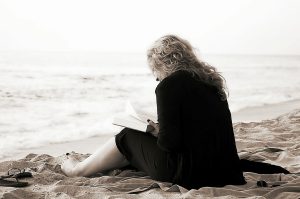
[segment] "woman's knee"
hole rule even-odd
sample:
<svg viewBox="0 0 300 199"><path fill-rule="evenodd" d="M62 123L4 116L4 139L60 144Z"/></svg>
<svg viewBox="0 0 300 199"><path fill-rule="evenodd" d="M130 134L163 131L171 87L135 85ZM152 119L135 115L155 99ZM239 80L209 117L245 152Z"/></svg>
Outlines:
<svg viewBox="0 0 300 199"><path fill-rule="evenodd" d="M125 133L132 133L132 132L136 133L137 131L126 127L125 128L120 131L120 132Z"/></svg>
<svg viewBox="0 0 300 199"><path fill-rule="evenodd" d="M119 132L121 133L127 133L131 131L132 130L128 128L126 127Z"/></svg>
<svg viewBox="0 0 300 199"><path fill-rule="evenodd" d="M133 143L131 142L135 142L137 141L137 137L141 134L136 131L128 128L124 128L124 129L119 132L119 133L115 135L115 141L117 146L120 151L124 151L123 150L119 148L130 148Z"/></svg>
<svg viewBox="0 0 300 199"><path fill-rule="evenodd" d="M124 129L120 131L119 135L123 137L123 136L130 137L135 137L139 134L142 133L135 130L127 128L124 128Z"/></svg>

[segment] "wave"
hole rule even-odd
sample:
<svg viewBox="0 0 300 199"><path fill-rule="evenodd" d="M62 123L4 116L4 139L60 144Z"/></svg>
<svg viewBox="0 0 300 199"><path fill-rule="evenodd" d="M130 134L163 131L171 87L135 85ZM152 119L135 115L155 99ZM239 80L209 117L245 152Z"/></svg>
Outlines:
<svg viewBox="0 0 300 199"><path fill-rule="evenodd" d="M121 128L111 125L111 117L115 114L123 111L124 103L129 99L141 107L155 111L155 95L154 91L157 83L142 58L132 55L132 57L124 56L122 60L111 61L117 57L107 56L105 61L88 65L76 64L71 58L66 66L63 62L46 62L47 59L33 62L26 58L11 63L8 58L2 58L0 62L0 109L1 113L0 120L0 158L22 149L42 146L47 144L78 140L90 137L117 133ZM275 104L300 99L300 59L284 57L270 59L261 57L254 59L235 57L226 63L227 57L212 59L213 65L217 66L227 81L230 95L228 101L231 112L236 112L243 109L270 104ZM11 56L11 61L15 57Z"/></svg>

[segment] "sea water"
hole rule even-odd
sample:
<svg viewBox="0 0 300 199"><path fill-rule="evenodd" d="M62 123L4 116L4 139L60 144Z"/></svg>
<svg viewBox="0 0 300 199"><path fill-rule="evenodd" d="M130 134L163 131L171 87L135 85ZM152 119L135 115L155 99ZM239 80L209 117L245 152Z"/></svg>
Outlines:
<svg viewBox="0 0 300 199"><path fill-rule="evenodd" d="M121 129L111 124L113 115L124 111L125 105L129 99L136 106L152 113L156 113L155 88L158 84L147 65L145 53L111 53L89 52L0 52L0 158L22 149L36 147L51 143L56 143L77 140L105 134L115 134ZM202 59L217 68L226 80L229 93L228 103L232 112L248 107L277 103L300 98L300 56L226 55L203 55Z"/></svg>

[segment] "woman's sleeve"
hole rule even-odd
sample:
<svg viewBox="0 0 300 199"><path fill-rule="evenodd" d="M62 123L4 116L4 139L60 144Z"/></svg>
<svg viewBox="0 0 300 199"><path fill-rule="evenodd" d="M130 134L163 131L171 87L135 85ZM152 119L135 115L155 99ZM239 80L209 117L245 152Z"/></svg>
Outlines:
<svg viewBox="0 0 300 199"><path fill-rule="evenodd" d="M157 142L158 146L163 150L169 152L180 152L182 144L181 125L181 107L183 92L182 86L181 82L177 81L174 79L169 81L164 82L156 88L155 92L156 94L157 110L159 126L159 132Z"/></svg>

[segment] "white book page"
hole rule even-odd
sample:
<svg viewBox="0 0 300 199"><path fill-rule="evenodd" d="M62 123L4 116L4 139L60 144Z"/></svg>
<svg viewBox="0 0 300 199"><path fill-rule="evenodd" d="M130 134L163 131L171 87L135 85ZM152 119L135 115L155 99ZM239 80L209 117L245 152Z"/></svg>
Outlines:
<svg viewBox="0 0 300 199"><path fill-rule="evenodd" d="M142 110L140 110L133 106L131 102L127 100L125 113L132 116L137 119L144 123L148 124L147 119L149 119L156 123L157 122L157 118L154 114L148 113Z"/></svg>
<svg viewBox="0 0 300 199"><path fill-rule="evenodd" d="M127 115L118 115L120 116L115 116L112 123L119 126L126 127L137 130L141 131L146 132L148 124L141 122L135 118L131 116Z"/></svg>
<svg viewBox="0 0 300 199"><path fill-rule="evenodd" d="M131 101L127 101L125 111L124 113L118 114L114 116L112 124L119 126L126 127L137 130L145 132L146 132L152 129L148 126L147 118L148 119L149 119L153 121L153 122L157 122L157 120L154 114L150 114L146 112L133 107L132 103L129 102Z"/></svg>

